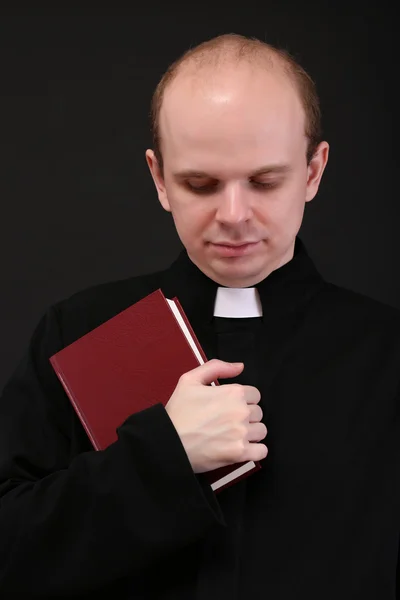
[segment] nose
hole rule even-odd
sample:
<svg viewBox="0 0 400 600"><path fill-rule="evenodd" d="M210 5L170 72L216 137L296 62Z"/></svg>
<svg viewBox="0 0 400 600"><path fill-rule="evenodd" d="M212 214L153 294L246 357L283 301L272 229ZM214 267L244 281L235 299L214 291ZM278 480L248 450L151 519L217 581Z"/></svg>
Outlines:
<svg viewBox="0 0 400 600"><path fill-rule="evenodd" d="M216 218L220 223L231 224L239 224L248 220L249 220L252 215L252 209L250 204L250 200L247 196L246 191L240 188L240 184L233 183L226 186L220 193L218 199L218 206L216 214Z"/></svg>

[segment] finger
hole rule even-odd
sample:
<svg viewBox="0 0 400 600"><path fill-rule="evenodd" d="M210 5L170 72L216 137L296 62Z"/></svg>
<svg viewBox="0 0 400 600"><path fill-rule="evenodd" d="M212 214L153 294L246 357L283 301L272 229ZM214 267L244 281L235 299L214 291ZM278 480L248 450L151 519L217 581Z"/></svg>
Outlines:
<svg viewBox="0 0 400 600"><path fill-rule="evenodd" d="M260 442L265 438L267 434L267 430L266 426L262 423L253 423L249 425L247 439L250 442Z"/></svg>
<svg viewBox="0 0 400 600"><path fill-rule="evenodd" d="M250 423L259 422L261 421L263 416L263 412L261 408L258 404L254 405L251 405L247 408L249 408L249 419L248 419Z"/></svg>
<svg viewBox="0 0 400 600"><path fill-rule="evenodd" d="M243 455L241 460L244 462L251 461L257 462L262 460L266 457L268 453L268 449L265 444L255 443L249 443L244 451Z"/></svg>
<svg viewBox="0 0 400 600"><path fill-rule="evenodd" d="M207 385L213 382L217 379L229 378L237 376L242 371L244 367L243 363L230 363L216 359L212 359L197 367L188 372L184 375L185 379L197 382L202 384Z"/></svg>
<svg viewBox="0 0 400 600"><path fill-rule="evenodd" d="M246 403L249 404L257 404L260 402L261 396L260 392L256 387L247 385L243 385Z"/></svg>

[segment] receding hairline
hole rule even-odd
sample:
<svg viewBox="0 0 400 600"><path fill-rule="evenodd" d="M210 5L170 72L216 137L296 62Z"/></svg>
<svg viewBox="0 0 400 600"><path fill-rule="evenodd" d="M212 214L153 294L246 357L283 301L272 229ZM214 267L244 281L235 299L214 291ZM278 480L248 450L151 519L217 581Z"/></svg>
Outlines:
<svg viewBox="0 0 400 600"><path fill-rule="evenodd" d="M254 67L262 67L271 73L276 72L283 76L292 87L299 98L305 112L305 132L309 142L307 154L307 160L311 159L314 151L321 138L320 113L319 101L314 82L310 76L289 52L284 49L273 46L256 38L245 37L239 34L232 33L221 35L206 41L186 51L183 55L170 65L157 86L152 98L151 109L151 123L155 154L162 170L161 137L159 119L165 93L179 76L190 76L201 80L205 70L216 69L243 63L247 63Z"/></svg>
<svg viewBox="0 0 400 600"><path fill-rule="evenodd" d="M207 72L234 66L241 64L246 64L251 67L260 67L270 72L276 71L287 76L292 81L290 66L287 62L285 52L259 40L251 38L244 38L237 34L226 34L207 41L188 51L171 66L164 89L164 93L175 80L181 77L192 77L201 80Z"/></svg>

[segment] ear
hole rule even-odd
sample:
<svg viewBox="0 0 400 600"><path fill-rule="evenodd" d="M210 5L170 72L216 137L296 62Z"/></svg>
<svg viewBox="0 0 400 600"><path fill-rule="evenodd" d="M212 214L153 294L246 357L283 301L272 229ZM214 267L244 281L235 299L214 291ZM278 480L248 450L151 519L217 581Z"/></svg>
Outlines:
<svg viewBox="0 0 400 600"><path fill-rule="evenodd" d="M148 149L145 154L147 163L155 185L156 187L159 200L162 206L166 211L171 212L171 209L169 203L165 186L164 178L157 160L153 151L153 150Z"/></svg>
<svg viewBox="0 0 400 600"><path fill-rule="evenodd" d="M317 193L324 170L328 161L329 149L329 144L323 140L318 146L308 166L308 173L306 197L306 202L311 201Z"/></svg>

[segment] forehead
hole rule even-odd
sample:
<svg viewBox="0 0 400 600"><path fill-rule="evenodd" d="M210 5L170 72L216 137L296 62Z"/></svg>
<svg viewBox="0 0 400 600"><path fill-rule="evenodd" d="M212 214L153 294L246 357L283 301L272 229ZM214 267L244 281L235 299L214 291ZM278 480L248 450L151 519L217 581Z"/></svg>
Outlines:
<svg viewBox="0 0 400 600"><path fill-rule="evenodd" d="M178 76L166 91L160 114L161 141L164 163L171 162L175 168L177 162L196 162L196 168L205 168L216 161L220 164L232 165L239 159L244 167L247 160L254 168L254 161L264 163L289 160L291 154L304 151L306 144L304 111L292 81L280 70L268 71L259 67L243 66L235 69L215 70L200 74L188 73Z"/></svg>

